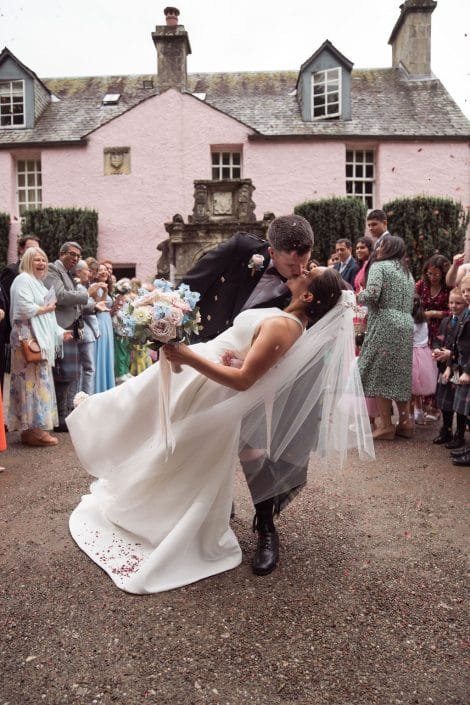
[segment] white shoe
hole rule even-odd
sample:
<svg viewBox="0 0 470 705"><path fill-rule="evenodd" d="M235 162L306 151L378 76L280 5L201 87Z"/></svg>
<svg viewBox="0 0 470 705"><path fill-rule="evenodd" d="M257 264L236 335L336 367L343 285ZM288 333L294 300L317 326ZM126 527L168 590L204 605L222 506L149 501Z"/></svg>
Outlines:
<svg viewBox="0 0 470 705"><path fill-rule="evenodd" d="M425 413L421 410L415 410L414 415L414 420L417 425L425 425L426 421Z"/></svg>

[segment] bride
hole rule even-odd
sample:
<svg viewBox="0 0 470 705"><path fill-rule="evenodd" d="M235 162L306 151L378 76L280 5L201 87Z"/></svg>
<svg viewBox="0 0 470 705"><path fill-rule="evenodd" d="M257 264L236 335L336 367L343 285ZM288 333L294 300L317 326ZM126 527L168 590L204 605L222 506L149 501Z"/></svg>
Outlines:
<svg viewBox="0 0 470 705"><path fill-rule="evenodd" d="M70 517L70 533L82 550L107 573L118 587L130 593L143 594L172 589L236 567L241 561L241 549L229 524L235 463L240 449L246 458L265 468L266 459L287 471L270 477L269 485L255 477L249 486L256 502L298 486L297 471L311 451L343 461L348 448L355 447L362 454L374 457L367 413L354 357L353 294L342 290L342 280L333 269L317 268L287 282L292 298L284 312L275 308L246 310L237 316L232 327L208 343L165 345L162 353L172 362L183 366L181 372L172 376L169 414L175 444L170 451L161 435L162 418L157 404L162 376L159 362L123 385L84 400L66 420L80 462L96 480ZM316 324L306 330L309 320Z"/></svg>

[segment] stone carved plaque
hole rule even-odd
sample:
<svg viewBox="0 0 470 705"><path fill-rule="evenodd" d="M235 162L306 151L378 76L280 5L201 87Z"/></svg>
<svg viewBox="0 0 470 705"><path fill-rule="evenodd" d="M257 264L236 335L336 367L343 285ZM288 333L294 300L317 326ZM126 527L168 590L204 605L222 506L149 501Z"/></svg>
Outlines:
<svg viewBox="0 0 470 705"><path fill-rule="evenodd" d="M251 180L247 179L232 180L195 180L194 185L194 202L193 217L195 222L217 222L221 220L239 221L246 223L256 222L256 218L254 214L255 205L252 199L253 187Z"/></svg>
<svg viewBox="0 0 470 705"><path fill-rule="evenodd" d="M232 203L232 192L215 192L213 195L213 216L224 216L231 215L233 210Z"/></svg>
<svg viewBox="0 0 470 705"><path fill-rule="evenodd" d="M104 149L104 175L123 175L131 173L130 158L130 147L109 147Z"/></svg>

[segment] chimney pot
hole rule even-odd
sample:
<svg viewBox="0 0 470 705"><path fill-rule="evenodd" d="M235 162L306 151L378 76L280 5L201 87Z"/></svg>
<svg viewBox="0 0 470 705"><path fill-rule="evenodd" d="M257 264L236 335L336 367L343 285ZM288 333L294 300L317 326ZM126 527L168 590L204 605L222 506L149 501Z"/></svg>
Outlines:
<svg viewBox="0 0 470 705"><path fill-rule="evenodd" d="M164 12L167 26L178 26L178 19L180 12L178 8L169 6L164 9Z"/></svg>

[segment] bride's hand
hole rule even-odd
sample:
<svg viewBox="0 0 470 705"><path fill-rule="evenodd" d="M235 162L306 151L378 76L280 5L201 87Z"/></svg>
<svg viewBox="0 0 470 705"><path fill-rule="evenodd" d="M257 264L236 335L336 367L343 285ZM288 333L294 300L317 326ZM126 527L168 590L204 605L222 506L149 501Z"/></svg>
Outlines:
<svg viewBox="0 0 470 705"><path fill-rule="evenodd" d="M175 343L173 344L170 343L163 345L162 349L167 359L172 363L176 363L177 365L186 364L190 364L190 362L193 357L193 353L187 345L183 343Z"/></svg>

